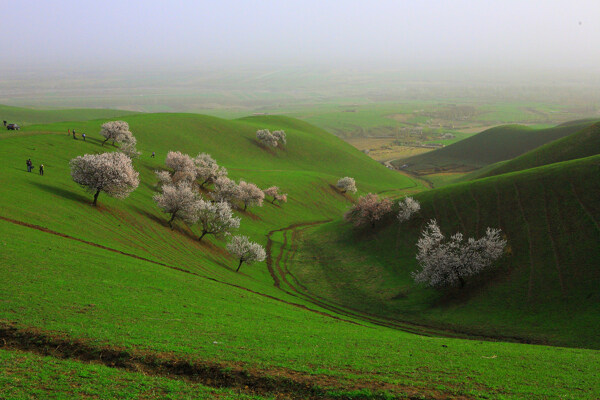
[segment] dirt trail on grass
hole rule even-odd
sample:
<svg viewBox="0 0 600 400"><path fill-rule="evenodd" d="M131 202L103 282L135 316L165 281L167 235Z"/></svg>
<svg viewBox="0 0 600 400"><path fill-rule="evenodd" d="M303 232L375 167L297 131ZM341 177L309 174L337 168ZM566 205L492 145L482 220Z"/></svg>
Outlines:
<svg viewBox="0 0 600 400"><path fill-rule="evenodd" d="M327 375L315 375L283 368L277 368L261 370L246 366L242 363L223 363L179 358L170 353L157 353L115 346L103 346L86 340L74 339L63 334L42 331L37 329L16 327L0 321L0 349L25 351L58 358L98 364L143 374L200 383L206 386L218 388L229 388L248 395L258 395L278 399L341 399L331 392L348 391L366 391L364 395L351 398L356 399L400 398L405 399L470 399L431 389L418 388L405 385L396 385L385 382L365 379L359 381ZM394 397L378 395L376 391L385 391Z"/></svg>
<svg viewBox="0 0 600 400"><path fill-rule="evenodd" d="M154 264L201 278L249 292L260 296L305 310L330 318L340 321L357 325L363 325L355 321L349 320L321 311L312 309L303 304L296 303L287 301L280 298L252 290L242 286L220 280L191 271L146 258L91 242L58 232L49 229L41 226L28 223L1 216L0 220L26 227L38 230L43 232L79 242L88 245L136 259Z"/></svg>
<svg viewBox="0 0 600 400"><path fill-rule="evenodd" d="M430 336L492 341L506 341L522 343L533 343L546 344L532 339L513 336L489 336L461 330L430 326L419 324L409 321L389 318L335 303L330 300L311 293L288 269L287 264L297 250L297 238L305 230L313 226L326 223L331 221L316 221L312 222L295 224L269 232L267 236L267 264L275 286L284 293L307 301L321 308L346 317L352 318L372 324L422 336ZM271 236L276 232L284 232L284 240L276 257L274 258L272 252L273 241ZM292 232L291 239L287 239L287 232ZM285 283L289 290L282 287L281 282ZM283 253L288 253L284 258Z"/></svg>

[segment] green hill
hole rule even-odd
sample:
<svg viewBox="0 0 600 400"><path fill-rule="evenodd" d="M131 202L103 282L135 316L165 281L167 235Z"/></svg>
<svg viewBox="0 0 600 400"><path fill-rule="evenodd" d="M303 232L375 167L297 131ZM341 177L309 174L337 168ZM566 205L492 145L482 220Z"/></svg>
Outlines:
<svg viewBox="0 0 600 400"><path fill-rule="evenodd" d="M419 217L401 226L393 217L374 232L353 229L341 222L324 225L310 233L299 246L305 248L287 268L309 295L317 295L331 302L373 314L388 320L418 322L435 328L508 339L515 338L533 342L599 348L600 313L598 288L600 284L600 210L598 200L600 189L600 155L422 192L415 196L423 205ZM443 293L415 285L409 274L416 269L416 242L427 220L436 218L447 235L460 231L469 236L482 236L487 227L500 227L507 237L509 250L496 271L487 274L462 291Z"/></svg>
<svg viewBox="0 0 600 400"><path fill-rule="evenodd" d="M136 114L136 112L122 110L102 109L59 109L55 110L33 109L0 105L0 122L5 120L9 123L16 123L21 126L44 123L50 123L64 121L83 121L97 119L104 119Z"/></svg>
<svg viewBox="0 0 600 400"><path fill-rule="evenodd" d="M511 159L551 141L570 135L593 124L593 120L579 120L549 128L539 129L517 125L508 125L492 128L458 142L437 150L394 162L397 167L408 163L408 170L421 174L449 171L468 171L498 162Z"/></svg>
<svg viewBox="0 0 600 400"><path fill-rule="evenodd" d="M526 169L554 163L592 156L600 153L600 123L596 123L566 137L554 141L541 146L516 158L496 166L490 166L490 169L469 177L471 179L492 176Z"/></svg>
<svg viewBox="0 0 600 400"><path fill-rule="evenodd" d="M102 120L26 126L22 131L0 136L0 269L0 344L0 397L27 396L173 398L184 398L196 388L198 397L301 398L377 399L402 398L565 398L575 391L580 398L594 398L600 385L597 373L600 363L597 351L458 339L456 332L419 327L419 318L393 326L347 308L336 308L290 289L295 280L283 276L291 259L318 259L332 253L360 249L349 242L319 253L297 245L303 230L327 225L350 205L353 197L339 194L332 186L340 176L354 176L361 192L378 192L395 197L425 189L410 179L384 167L336 137L301 121L284 117L254 117L231 121L193 114L143 114L126 116L143 155L133 163L140 174L140 187L123 201L100 195L98 208L90 206L91 198L70 179L68 162L77 155L114 150L111 146L102 147L98 133ZM236 262L223 248L227 240L210 237L198 242L198 228L178 223L173 231L166 226L166 219L151 199L156 190L155 170L161 169L169 149L189 153L208 152L229 170L231 178L248 180L264 187L277 184L289 197L288 203L235 212L243 219L239 232L266 246L267 260L235 272ZM288 142L284 149L264 149L254 140L257 128L286 129ZM25 172L25 159L47 166L45 176ZM68 127L88 134L88 141L74 140L65 133ZM455 324L471 326L472 317L456 320ZM332 233L324 231L319 240L326 244ZM396 282L389 281L389 290L397 292ZM581 342L593 343L584 333ZM364 278L365 288L373 282ZM42 359L36 353L54 357Z"/></svg>

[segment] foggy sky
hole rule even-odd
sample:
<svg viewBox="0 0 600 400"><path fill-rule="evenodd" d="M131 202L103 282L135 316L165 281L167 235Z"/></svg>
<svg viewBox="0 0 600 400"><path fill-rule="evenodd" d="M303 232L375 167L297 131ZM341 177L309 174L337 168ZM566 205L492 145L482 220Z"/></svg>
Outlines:
<svg viewBox="0 0 600 400"><path fill-rule="evenodd" d="M471 0L435 1L431 0L361 1L342 0L174 1L145 0L141 1L112 0L94 1L3 0L0 4L0 49L3 59L0 72L22 68L77 69L166 68L265 65L311 65L396 67L406 69L493 69L509 71L527 70L576 70L594 74L600 72L600 0L501 0Z"/></svg>

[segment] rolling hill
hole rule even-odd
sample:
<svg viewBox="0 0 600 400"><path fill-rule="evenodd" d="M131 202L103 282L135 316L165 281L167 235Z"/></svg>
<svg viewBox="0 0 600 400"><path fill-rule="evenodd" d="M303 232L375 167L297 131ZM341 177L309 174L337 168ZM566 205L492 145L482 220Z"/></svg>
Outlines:
<svg viewBox="0 0 600 400"><path fill-rule="evenodd" d="M407 164L407 169L418 174L427 174L448 171L468 171L476 169L498 162L511 159L549 142L572 134L593 124L595 120L580 120L563 124L550 128L539 129L518 125L506 125L492 128L458 142L437 150L401 160L394 161L394 165L399 166Z"/></svg>
<svg viewBox="0 0 600 400"><path fill-rule="evenodd" d="M566 137L550 142L520 156L496 166L492 165L485 171L477 171L469 179L474 179L518 171L559 162L592 156L600 153L600 123L596 123Z"/></svg>
<svg viewBox="0 0 600 400"><path fill-rule="evenodd" d="M68 162L77 155L113 151L113 146L102 147L98 133L102 120L27 125L22 131L0 136L0 269L0 360L0 397L28 396L153 398L201 398L378 399L401 398L565 398L576 390L579 398L594 398L600 385L597 373L600 363L597 350L560 348L458 338L441 312L425 315L439 327L422 326L421 305L413 302L414 314L397 325L350 307L338 306L292 289L311 284L309 277L299 283L285 273L311 260L320 267L330 254L358 252L370 243L375 247L353 260L369 266L372 257L393 262L398 257L381 243L362 239L338 221L355 197L341 194L332 187L340 176L354 176L361 193L375 192L394 197L425 190L410 178L389 170L329 133L293 118L265 116L228 120L193 114L142 114L126 116L143 156L133 162L140 175L140 186L128 199L116 200L101 194L97 208L90 206L91 198L70 179ZM223 249L227 239L208 237L198 242L198 228L178 223L172 232L151 198L156 191L154 171L162 168L167 151L208 152L229 170L229 177L255 182L262 187L276 185L288 194L288 203L235 212L242 220L240 232L265 246L268 259L235 273L236 261ZM481 312L492 309L493 327L503 334L506 317L496 306L498 293L491 293L463 313L455 312L452 326L473 329L475 305ZM595 345L586 330L596 322L584 310L573 315L582 335L578 342L559 329L539 338L540 342ZM587 306L584 294L596 278L585 268L566 278L566 295ZM284 149L264 149L253 138L258 128L286 129L288 142ZM547 297L536 274L531 298L543 311L545 302L556 304L555 281ZM571 210L578 218L558 230L562 239L576 222L584 225L580 235L594 233L581 209ZM445 192L423 192L423 216L432 211ZM481 221L459 220L481 230L497 209L485 210L482 196ZM46 165L45 176L25 172L25 159ZM377 270L374 275L356 277L365 287L377 293ZM592 217L598 215L588 193L577 192ZM596 166L597 158L582 164L573 161L571 173ZM67 127L88 134L87 142L66 136ZM502 219L502 227L518 241L522 233L509 230L518 224ZM390 279L386 291L396 296L406 289ZM410 268L411 241L398 241ZM396 244L392 225L376 234ZM305 247L304 232L324 248L317 250ZM436 295L417 290L427 307ZM508 335L522 332L522 324L506 326ZM594 190L596 183L585 181L575 188ZM358 290L348 294L347 302L360 302ZM340 244L330 241L341 231L346 237ZM520 247L515 247L516 261L525 263ZM491 204L496 194L481 186ZM570 256L577 262L579 245L577 241ZM327 264L332 271L339 263L333 257ZM542 244L534 243L535 250L548 244L542 232ZM363 297L366 307L373 305L372 296ZM551 199L551 213L562 212ZM560 310L560 315L570 316L570 306ZM487 325L478 331L490 339ZM347 277L330 283L342 287ZM417 226L405 234L413 239ZM450 213L449 204L438 212ZM460 190L451 196L468 196Z"/></svg>
<svg viewBox="0 0 600 400"><path fill-rule="evenodd" d="M306 232L304 240L300 240L298 255L286 266L290 274L301 283L300 292L318 296L324 301L356 309L386 319L390 323L406 321L418 322L431 327L508 340L515 339L540 343L600 348L600 340L596 333L600 328L598 287L600 283L600 209L598 205L600 156L594 156L427 191L415 195L422 207L418 218L400 226L393 215L375 231L353 229L343 222L334 222ZM507 239L509 249L497 270L484 276L462 291L441 292L415 285L409 273L417 269L416 242L427 221L433 217L439 222L445 234L450 235L458 231L472 237L484 235L487 226L501 228Z"/></svg>
<svg viewBox="0 0 600 400"><path fill-rule="evenodd" d="M0 105L0 122L5 120L9 123L16 123L21 126L44 123L49 123L65 121L83 121L95 119L104 119L136 114L137 112L123 110L101 109L59 109L55 110L37 109L32 109L12 106Z"/></svg>

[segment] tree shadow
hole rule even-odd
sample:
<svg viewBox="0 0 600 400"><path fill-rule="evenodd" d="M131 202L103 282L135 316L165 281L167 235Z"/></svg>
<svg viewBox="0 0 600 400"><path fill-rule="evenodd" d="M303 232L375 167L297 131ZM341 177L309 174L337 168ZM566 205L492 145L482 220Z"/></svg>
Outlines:
<svg viewBox="0 0 600 400"><path fill-rule="evenodd" d="M41 189L49 193L60 196L64 198L91 204L92 200L91 195L90 197L86 197L78 193L58 187L36 182L32 182L32 185L36 186Z"/></svg>
<svg viewBox="0 0 600 400"><path fill-rule="evenodd" d="M263 145L256 140L256 139L251 138L247 138L245 139L251 143L251 144L268 153L272 155L276 155L276 153L275 148L269 146Z"/></svg>
<svg viewBox="0 0 600 400"><path fill-rule="evenodd" d="M133 209L138 213L156 222L164 227L169 228L167 220L149 212L137 206L131 206L132 210Z"/></svg>

